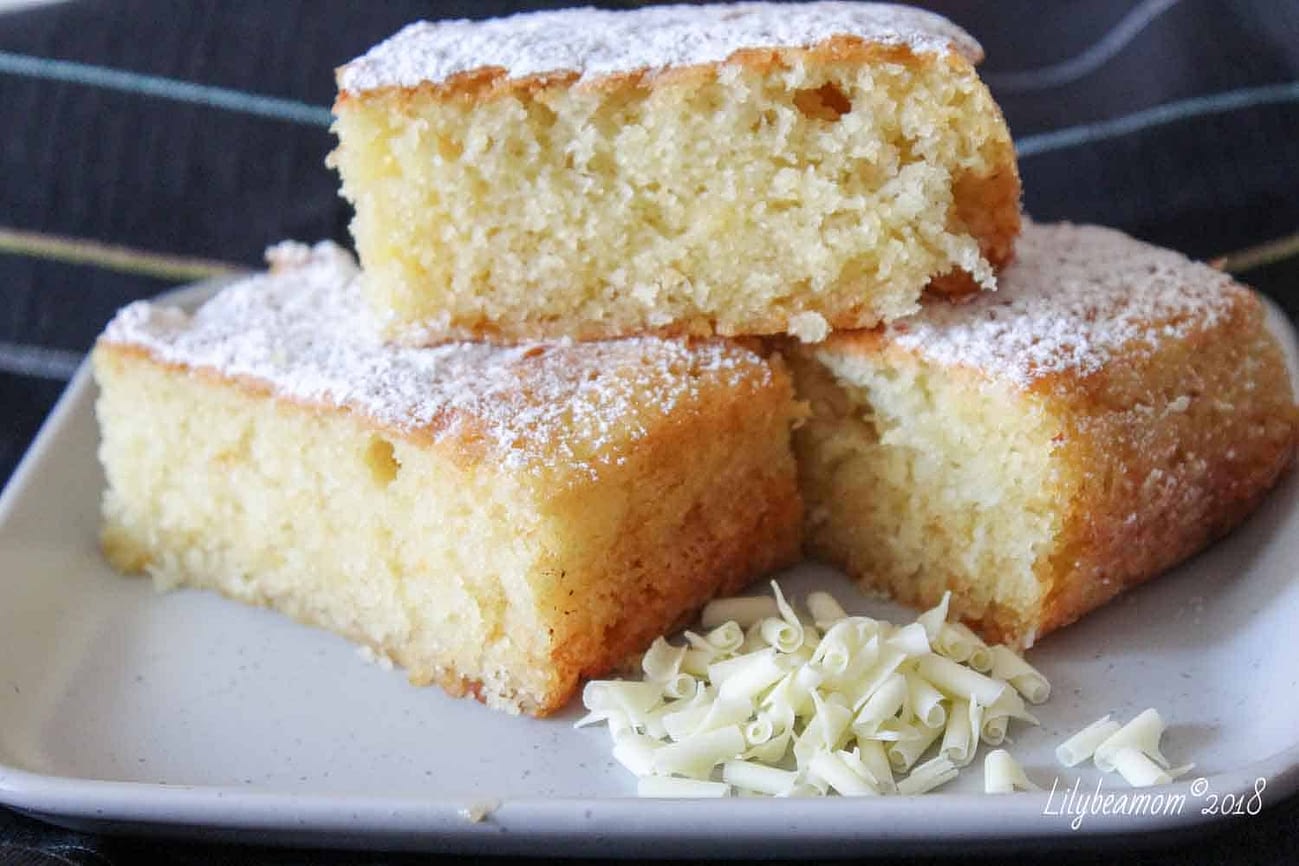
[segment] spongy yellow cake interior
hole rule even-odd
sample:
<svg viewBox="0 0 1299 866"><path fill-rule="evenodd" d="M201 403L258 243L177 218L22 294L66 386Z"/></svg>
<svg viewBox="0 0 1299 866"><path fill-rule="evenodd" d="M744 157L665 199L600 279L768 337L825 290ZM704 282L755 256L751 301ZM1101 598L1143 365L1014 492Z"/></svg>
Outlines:
<svg viewBox="0 0 1299 866"><path fill-rule="evenodd" d="M816 420L799 432L804 486L809 498L809 534L813 547L890 594L919 603L952 588L964 615L981 614L994 605L1029 611L1041 600L1036 568L1061 531L1064 472L1051 455L1058 422L1039 401L970 377L903 360L881 364L854 355L823 364L805 359L796 363L801 396L813 403Z"/></svg>
<svg viewBox="0 0 1299 866"><path fill-rule="evenodd" d="M812 552L845 568L867 586L923 608L951 589L953 611L993 639L1026 644L1182 559L1244 518L1293 458L1297 418L1292 391L1279 348L1266 327L1258 298L1225 275L1104 228L1030 225L998 292L964 305L934 304L917 316L879 332L835 335L820 348L791 348L800 396L810 401L813 417L795 433Z"/></svg>
<svg viewBox="0 0 1299 866"><path fill-rule="evenodd" d="M297 260L282 274L254 278L223 293L193 316L153 305L136 305L121 313L94 351L106 475L104 548L119 569L150 572L160 586L203 586L340 632L400 662L416 682L438 682L454 693L472 692L496 707L543 714L561 705L582 677L606 670L688 615L717 591L730 591L797 554L800 510L787 432L793 412L788 377L743 346L642 340L573 347L393 349L361 337L363 315L338 251L286 249Z"/></svg>
<svg viewBox="0 0 1299 866"><path fill-rule="evenodd" d="M465 78L413 87L379 86L350 93L347 67L336 112L339 147L332 157L357 213L352 227L374 309L387 316L389 333L412 343L470 336L504 340L550 336L596 337L648 331L722 334L800 332L821 319L833 327L864 327L912 313L922 289L935 277L960 271L991 287L993 264L1006 260L1018 223L1018 185L1010 139L999 111L967 59L954 50L915 54L909 46L831 41L815 49L756 50L724 64L575 82L576 71L522 84Z"/></svg>

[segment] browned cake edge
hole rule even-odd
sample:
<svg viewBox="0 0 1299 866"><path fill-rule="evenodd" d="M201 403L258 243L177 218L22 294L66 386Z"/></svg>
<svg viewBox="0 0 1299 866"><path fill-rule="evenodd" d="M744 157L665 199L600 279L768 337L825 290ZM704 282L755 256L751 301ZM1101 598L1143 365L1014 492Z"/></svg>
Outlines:
<svg viewBox="0 0 1299 866"><path fill-rule="evenodd" d="M1294 462L1299 416L1282 350L1265 323L1265 307L1251 290L1236 290L1229 312L1219 326L1203 329L1149 360L1110 364L1104 373L1082 381L1069 378L1041 384L1072 409L1068 451L1077 481L1060 546L1039 574L1047 593L1033 623L989 623L986 631L994 638L1033 638L1068 624L1122 592L1157 575L1197 553L1244 521ZM1185 395L1190 398L1184 410L1166 414L1162 423L1143 423L1144 406L1163 407ZM1152 393L1147 382L1162 381L1167 387Z"/></svg>
<svg viewBox="0 0 1299 866"><path fill-rule="evenodd" d="M582 622L580 615L556 639L554 665L571 673L574 687L579 679L607 673L631 653L643 651L653 639L685 625L712 598L737 592L756 578L797 562L801 556L803 505L788 433L797 411L791 379L779 358L771 359L778 374L778 386L736 395L724 401L711 401L697 423L678 423L654 437L625 468L626 480L612 479L615 483L655 483L672 484L677 456L689 450L709 454L702 494L679 520L680 531L669 540L649 536L638 523L628 524L608 556L608 561L629 563L630 575L620 581L621 591L638 600L634 607L621 606L621 617L598 628ZM742 450L748 453L743 460L731 459ZM737 444L748 440L762 443L758 446ZM568 495L575 503L580 492ZM701 443L700 434L712 439Z"/></svg>
<svg viewBox="0 0 1299 866"><path fill-rule="evenodd" d="M564 611L566 628L551 631L549 688L541 695L517 694L515 709L540 717L564 708L585 678L610 672L630 654L644 650L654 638L684 625L713 596L735 592L763 574L793 564L800 558L803 512L787 430L798 412L790 377L779 357L773 355L774 386L749 389L668 424L647 439L628 461L602 476L601 484L627 483L657 470L664 476L673 476L673 455L698 446L701 435L709 438L721 462L674 539L649 538L631 528L608 553L606 574L573 575L573 584L602 583L642 602L623 607L620 619L597 630L584 629L578 600L551 598L551 606L571 605ZM427 446L431 430L401 431L350 411L273 396L269 387L258 380L224 376L212 370L162 362L141 346L99 341L94 350L99 362L117 366L146 363L263 399L273 399L292 411L346 415L389 438L410 438ZM483 683L421 656L405 645L377 643L360 633L262 600L254 602L310 626L323 627L386 656L405 668L412 685L438 685L455 697L471 696L483 703L499 703L499 697L486 695ZM108 562L123 573L143 574L151 557L131 539L116 538L106 524L101 533L101 547ZM758 430L766 438L749 463L724 456L746 450L729 447L735 436L752 437ZM456 461L472 464L482 457L473 435L451 445ZM570 505L581 498L581 487L563 492ZM250 602L215 587L222 595L245 604Z"/></svg>
<svg viewBox="0 0 1299 866"><path fill-rule="evenodd" d="M1250 289L1236 287L1228 315L1217 324L1165 345L1149 358L1116 359L1097 375L1060 374L1038 381L1028 393L1047 401L1049 410L1066 422L1057 459L1065 463L1063 529L1051 555L1041 559L1036 569L1043 599L1035 611L992 602L981 617L961 617L986 640L1026 648L1048 633L1073 622L1127 590L1183 562L1248 519L1294 462L1299 437L1299 412L1281 348L1266 326L1264 305ZM942 582L886 582L854 566L853 557L808 533L809 553L841 570L867 588L922 610L941 602ZM900 355L897 363L909 363L911 352L890 343L878 330L836 336L838 350L866 354ZM1152 424L1149 409L1163 410L1184 395L1191 397L1186 408ZM796 365L819 364L800 349ZM1215 410L1214 400L1231 402L1234 411ZM955 369L953 375L978 377L978 371Z"/></svg>
<svg viewBox="0 0 1299 866"><path fill-rule="evenodd" d="M574 584L614 586L637 604L621 606L621 617L598 626L584 620L581 600L559 591L544 603L562 611L561 626L552 634L551 689L533 706L523 708L534 716L545 716L564 708L584 680L614 671L630 654L643 652L654 638L685 626L710 599L739 591L758 577L797 562L801 555L803 506L787 435L794 407L792 382L778 356L771 359L778 373L778 386L716 403L690 423L675 424L648 440L635 457L602 483L643 483L657 469L668 483L676 454L700 448L699 432L714 436L718 458L736 438L764 430L764 446L751 463L722 460L673 539L651 538L632 522L606 556L611 565L626 564L627 572L572 576ZM393 652L393 658L411 671L414 683L435 682L453 695L484 699L481 683L452 671L439 674L420 673L417 661ZM572 507L581 499L581 490L568 492L559 507Z"/></svg>

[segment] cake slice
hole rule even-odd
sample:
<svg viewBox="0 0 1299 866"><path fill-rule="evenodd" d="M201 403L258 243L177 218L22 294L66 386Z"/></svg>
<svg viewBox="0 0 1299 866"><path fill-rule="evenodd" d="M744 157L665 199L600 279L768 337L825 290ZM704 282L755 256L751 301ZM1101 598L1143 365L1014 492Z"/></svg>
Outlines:
<svg viewBox="0 0 1299 866"><path fill-rule="evenodd" d="M1106 228L1066 225L1026 225L1015 262L1001 275L999 290L962 305L930 304L918 316L879 331L837 334L820 347L792 347L799 396L811 401L813 417L795 433L812 552L844 568L868 587L924 608L951 589L953 611L989 639L1026 645L1195 552L1247 516L1293 459L1298 415L1280 348L1267 329L1260 299L1222 273Z"/></svg>
<svg viewBox="0 0 1299 866"><path fill-rule="evenodd" d="M795 410L788 373L748 348L720 341L691 343L650 338L604 343L506 348L459 344L430 350L385 346L367 325L350 257L336 247L280 246L272 273L250 277L225 289L193 314L148 302L128 306L110 324L93 352L106 487L102 547L121 571L150 573L159 587L202 586L334 630L402 664L415 683L437 682L453 694L471 693L494 707L543 715L563 705L582 678L608 669L681 621L717 592L728 592L797 557L801 512L787 433Z"/></svg>
<svg viewBox="0 0 1299 866"><path fill-rule="evenodd" d="M390 338L416 345L471 338L502 342L561 337L591 339L643 333L709 335L794 333L814 341L833 328L861 328L912 313L925 286L954 294L994 285L993 269L1008 260L1019 224L1019 185L1013 146L1001 113L974 69L982 50L965 32L931 12L887 4L822 2L653 7L619 12L587 9L539 12L495 20L415 23L339 70L333 163L357 215L352 225L368 298Z"/></svg>

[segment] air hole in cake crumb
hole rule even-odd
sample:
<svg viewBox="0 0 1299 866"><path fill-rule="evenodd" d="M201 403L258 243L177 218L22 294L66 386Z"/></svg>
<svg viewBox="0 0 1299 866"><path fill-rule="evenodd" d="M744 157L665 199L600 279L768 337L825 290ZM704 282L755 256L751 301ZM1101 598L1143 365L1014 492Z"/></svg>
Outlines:
<svg viewBox="0 0 1299 866"><path fill-rule="evenodd" d="M756 132L761 129L769 127L774 127L778 124L779 116L775 110L768 108L761 112L756 120L752 125L752 130Z"/></svg>
<svg viewBox="0 0 1299 866"><path fill-rule="evenodd" d="M393 444L387 440L380 437L372 437L365 453L365 461L370 470L373 479L378 486L386 486L396 479L402 464L396 457Z"/></svg>
<svg viewBox="0 0 1299 866"><path fill-rule="evenodd" d="M459 141L446 137L438 137L437 142L437 149L440 157L447 162L454 162L460 159L463 153L463 146Z"/></svg>
<svg viewBox="0 0 1299 866"><path fill-rule="evenodd" d="M852 103L842 89L832 82L828 82L819 88L799 90L794 93L793 101L796 108L807 117L834 122L852 110Z"/></svg>

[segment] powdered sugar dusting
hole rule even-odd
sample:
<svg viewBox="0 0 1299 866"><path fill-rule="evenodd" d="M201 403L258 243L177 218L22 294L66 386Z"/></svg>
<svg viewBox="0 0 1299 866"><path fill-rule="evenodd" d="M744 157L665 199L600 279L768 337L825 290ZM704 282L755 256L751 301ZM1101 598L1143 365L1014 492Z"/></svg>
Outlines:
<svg viewBox="0 0 1299 866"><path fill-rule="evenodd" d="M941 364L967 366L1024 387L1052 374L1069 373L1086 376L1099 370L1119 354L1156 349L1161 340L1186 336L1198 329L1212 327L1243 291L1229 276L1172 251L1145 244L1109 228L1066 224L1040 225L1026 222L1014 263L1001 274L996 293L982 293L968 304L930 303L918 315L893 324L885 333L891 341Z"/></svg>
<svg viewBox="0 0 1299 866"><path fill-rule="evenodd" d="M483 443L508 466L521 468L562 465L596 474L602 462L617 461L628 446L649 433L651 423L698 398L705 388L767 388L774 380L767 363L753 352L723 341L687 342L653 338L597 343L531 345L503 348L465 342L432 348L393 347L382 342L354 282L359 271L348 252L326 242L313 247L283 243L268 252L273 271L233 283L193 313L142 301L122 309L103 334L105 342L141 346L159 361L260 381L280 396L302 402L346 408L403 431L428 430L435 438L464 437Z"/></svg>
<svg viewBox="0 0 1299 866"><path fill-rule="evenodd" d="M618 12L584 8L528 13L483 21L460 20L413 23L338 71L339 90L354 93L390 86L412 87L426 82L438 84L455 75L487 67L503 68L510 79L571 70L587 79L625 72L721 62L742 48L811 46L843 34L879 43L905 45L918 53L958 52L976 63L982 56L981 46L967 33L941 16L917 8L881 3L833 2L790 4L756 3L660 6Z"/></svg>

